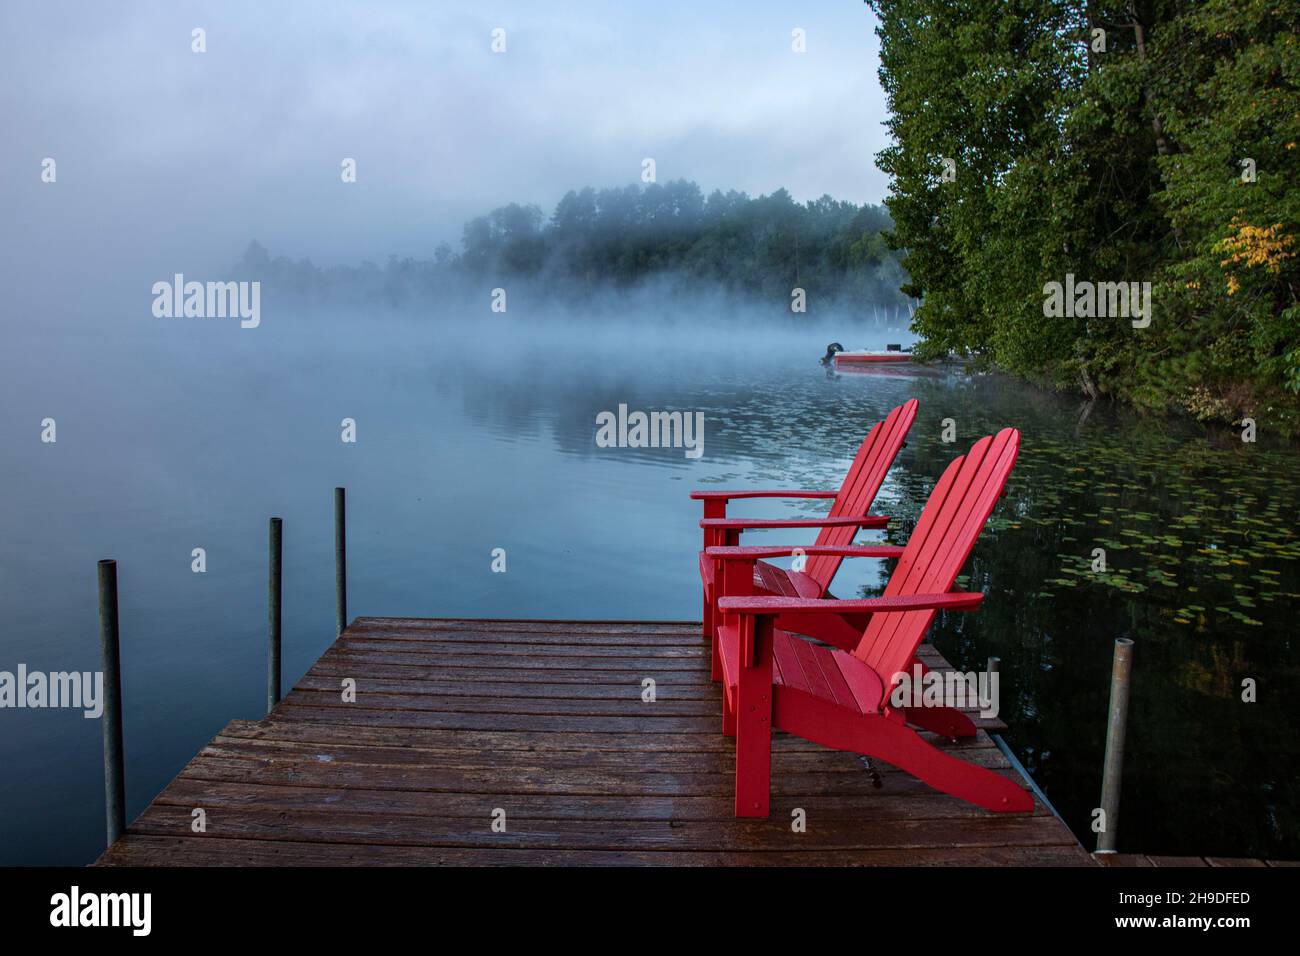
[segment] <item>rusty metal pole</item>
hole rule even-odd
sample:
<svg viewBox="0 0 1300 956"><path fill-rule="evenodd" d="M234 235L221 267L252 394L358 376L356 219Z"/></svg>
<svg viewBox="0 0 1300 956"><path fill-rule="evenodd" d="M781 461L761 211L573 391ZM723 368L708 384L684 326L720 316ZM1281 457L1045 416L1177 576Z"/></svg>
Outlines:
<svg viewBox="0 0 1300 956"><path fill-rule="evenodd" d="M1117 853L1119 805L1130 692L1133 640L1121 637L1115 641L1112 671L1109 712L1103 771L1101 802L1104 824L1097 840L1097 853Z"/></svg>

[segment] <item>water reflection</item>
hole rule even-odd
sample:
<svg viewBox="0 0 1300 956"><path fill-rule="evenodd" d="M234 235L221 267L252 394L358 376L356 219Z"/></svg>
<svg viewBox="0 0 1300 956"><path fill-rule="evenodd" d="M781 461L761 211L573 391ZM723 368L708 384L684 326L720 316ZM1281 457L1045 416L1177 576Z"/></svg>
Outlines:
<svg viewBox="0 0 1300 956"><path fill-rule="evenodd" d="M44 670L96 667L94 559L116 555L122 572L129 813L135 814L228 719L261 716L266 517L286 518L285 679L297 679L332 637L330 488L349 487L352 605L354 614L662 618L698 617L698 505L685 496L696 484L836 487L867 427L913 395L922 403L911 437L878 498L877 510L897 517L885 536L901 544L945 464L978 437L1010 424L1024 432L1020 462L961 583L989 594L979 613L942 617L933 639L964 670L1000 655L1007 739L1084 842L1099 788L1111 641L1122 635L1137 639L1121 848L1152 852L1300 857L1294 727L1300 708L1287 693L1298 677L1292 613L1300 593L1294 452L1096 406L959 370L827 375L816 359L839 330L656 327L650 316L558 328L517 322L455 334L428 321L394 326L314 315L269 321L253 336L151 330L133 339L33 340L49 364L0 359L15 411L0 426L9 491L0 511L0 597L10 626L0 637L0 666L20 661ZM0 862L87 862L98 849L101 820L98 726L78 718L8 712L0 752ZM705 456L693 461L677 449L598 449L596 414L619 407L705 413ZM848 561L833 586L837 594L875 593L886 578L888 562ZM787 515L824 510L823 502L745 502L738 513ZM28 426L50 413L60 417L60 443L36 451ZM508 549L509 573L489 572L491 548ZM339 443L342 417L357 419L359 443ZM206 547L210 571L191 574L189 552ZM1259 702L1240 702L1242 679L1258 681ZM957 443L940 441L942 420L954 419ZM1095 547L1106 549L1106 573L1090 570Z"/></svg>

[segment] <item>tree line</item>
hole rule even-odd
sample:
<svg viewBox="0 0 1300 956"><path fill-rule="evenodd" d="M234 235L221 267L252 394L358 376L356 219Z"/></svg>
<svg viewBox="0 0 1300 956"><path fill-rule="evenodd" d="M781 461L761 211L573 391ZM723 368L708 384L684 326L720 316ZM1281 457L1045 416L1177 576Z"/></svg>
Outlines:
<svg viewBox="0 0 1300 956"><path fill-rule="evenodd" d="M884 206L839 201L827 195L800 204L784 188L754 198L743 192L715 190L706 196L695 182L679 180L603 189L585 188L566 192L548 217L537 204L509 203L464 224L459 251L441 242L427 259L392 256L383 268L367 261L356 267L319 268L307 260L274 259L262 245L252 242L238 267L241 277L275 279L277 287L304 293L322 289L360 288L396 302L445 288L490 288L522 281L552 296L579 296L662 280L681 291L707 286L790 313L793 289L804 289L810 315L825 307L855 310L867 318L877 314L877 307L896 313L906 301L899 289L905 279L899 255L884 238L894 224Z"/></svg>

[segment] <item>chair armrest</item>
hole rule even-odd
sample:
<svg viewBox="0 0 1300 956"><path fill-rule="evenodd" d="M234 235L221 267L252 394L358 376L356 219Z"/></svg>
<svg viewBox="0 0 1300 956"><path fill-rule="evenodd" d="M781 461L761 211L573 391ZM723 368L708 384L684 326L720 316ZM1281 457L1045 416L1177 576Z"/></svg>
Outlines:
<svg viewBox="0 0 1300 956"><path fill-rule="evenodd" d="M901 556L905 549L901 546L886 545L819 546L815 545L795 546L711 546L705 550L706 556L717 560L740 559L748 560L790 556L797 550L808 556L828 556L882 558L893 558Z"/></svg>
<svg viewBox="0 0 1300 956"><path fill-rule="evenodd" d="M984 595L978 592L950 592L849 600L830 600L758 596L744 597L722 597L718 603L719 611L753 615L778 615L784 613L816 614L875 613L904 612L922 610L968 610L976 608L982 602Z"/></svg>
<svg viewBox="0 0 1300 956"><path fill-rule="evenodd" d="M762 490L729 491L725 490L694 490L690 492L690 498L697 500L729 500L733 499L778 497L789 498L833 499L838 496L839 491L811 490Z"/></svg>
<svg viewBox="0 0 1300 956"><path fill-rule="evenodd" d="M719 530L769 529L837 527L848 526L867 528L884 528L890 519L886 516L866 516L858 518L851 517L780 519L711 518L700 520L700 528Z"/></svg>

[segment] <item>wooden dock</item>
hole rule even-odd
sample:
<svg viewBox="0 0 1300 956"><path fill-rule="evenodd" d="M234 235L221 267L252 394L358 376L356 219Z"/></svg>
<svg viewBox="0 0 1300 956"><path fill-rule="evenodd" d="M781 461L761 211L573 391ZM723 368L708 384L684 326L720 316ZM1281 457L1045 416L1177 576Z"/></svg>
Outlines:
<svg viewBox="0 0 1300 956"><path fill-rule="evenodd" d="M765 820L737 820L732 813L734 742L720 731L720 690L709 680L709 660L696 623L357 618L269 716L260 721L234 720L197 755L99 860L99 865L628 865L1095 865L1066 826L1038 801L1032 815L994 815L945 795L886 765L877 764L879 788L859 758L778 733L774 736L772 815ZM986 731L973 740L948 745L964 759L1016 775ZM927 644L921 659L933 669L950 666ZM344 679L356 680L356 701L343 700ZM806 832L794 832L792 812L806 814ZM205 833L191 829L198 808L205 812ZM642 700L645 679L654 680L655 701Z"/></svg>

